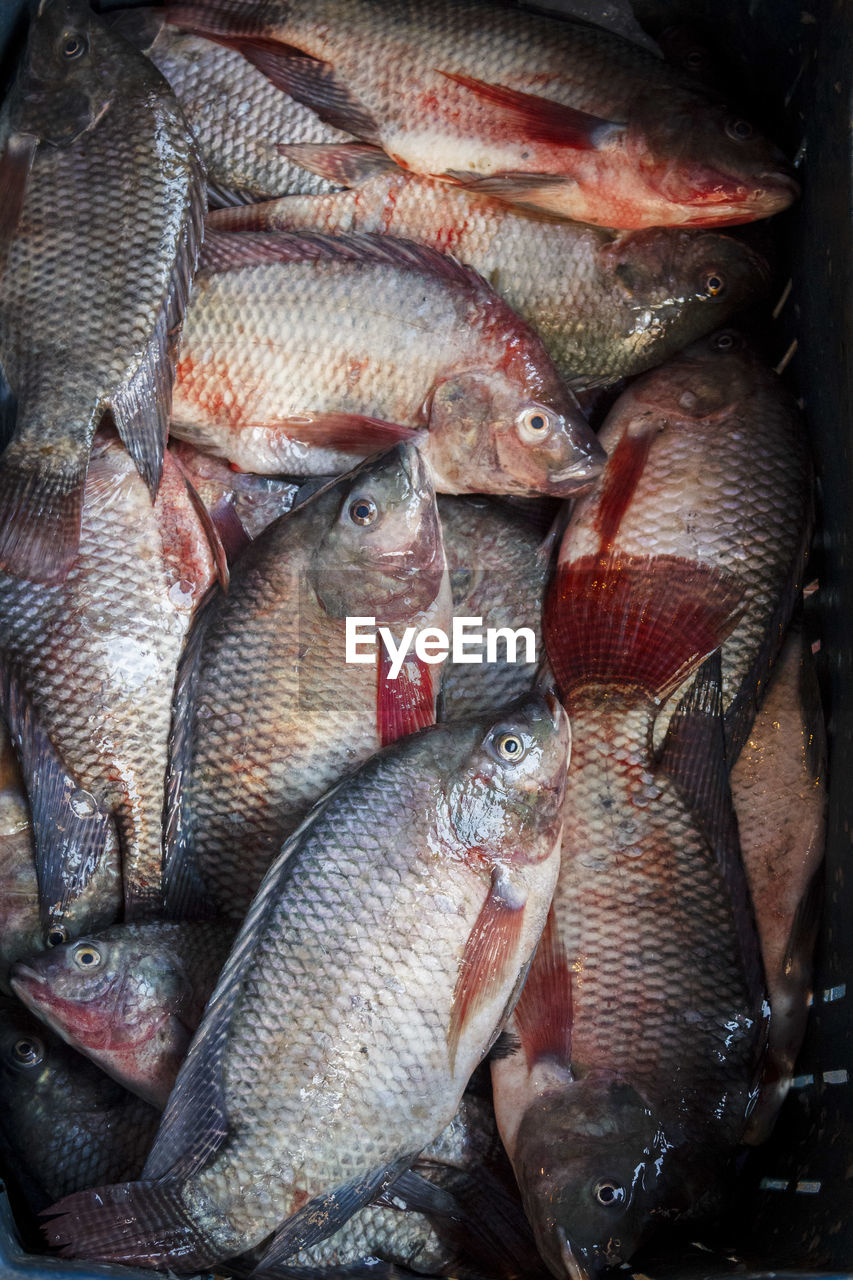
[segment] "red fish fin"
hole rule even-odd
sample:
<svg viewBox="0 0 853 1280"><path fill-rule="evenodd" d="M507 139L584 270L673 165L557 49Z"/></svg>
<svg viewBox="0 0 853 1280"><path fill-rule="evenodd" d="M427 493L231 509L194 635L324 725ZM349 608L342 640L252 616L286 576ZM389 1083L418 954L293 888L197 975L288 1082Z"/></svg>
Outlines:
<svg viewBox="0 0 853 1280"><path fill-rule="evenodd" d="M415 429L362 415L339 413L325 413L290 419L283 419L279 425L282 431L293 438L305 440L313 445L336 449L346 452L367 454L388 449L399 442L419 439L421 433Z"/></svg>
<svg viewBox="0 0 853 1280"><path fill-rule="evenodd" d="M343 187L358 187L372 177L392 173L400 174L404 171L378 146L356 143L338 144L278 144L277 149L284 156L306 170Z"/></svg>
<svg viewBox="0 0 853 1280"><path fill-rule="evenodd" d="M0 282L24 204L28 175L37 144L37 138L13 134L8 140L0 158L0 191L4 192L0 206Z"/></svg>
<svg viewBox="0 0 853 1280"><path fill-rule="evenodd" d="M210 510L210 516L217 531L218 536L227 556L229 563L233 563L239 555L253 540L243 524L233 504L228 497L222 496Z"/></svg>
<svg viewBox="0 0 853 1280"><path fill-rule="evenodd" d="M573 1018L572 973L552 908L514 1013L514 1022L529 1068L546 1057L569 1069L571 1063L572 1026Z"/></svg>
<svg viewBox="0 0 853 1280"><path fill-rule="evenodd" d="M383 643L378 663L377 696L377 726L382 746L388 745L403 737L435 723L436 693L434 686L434 674L436 666L424 663L415 655L409 654L395 680L389 678L391 659Z"/></svg>
<svg viewBox="0 0 853 1280"><path fill-rule="evenodd" d="M216 569L216 575L223 590L227 591L229 582L228 556L216 523L189 478L184 473L183 478L187 493L207 539ZM240 523L235 512L235 519Z"/></svg>
<svg viewBox="0 0 853 1280"><path fill-rule="evenodd" d="M69 434L61 449L49 454L40 443L36 431L19 431L0 458L0 569L21 578L51 584L63 582L78 554L81 522L89 452L94 425L91 420L79 433ZM19 404L18 421L24 417Z"/></svg>
<svg viewBox="0 0 853 1280"><path fill-rule="evenodd" d="M59 1250L62 1256L129 1265L168 1265L182 1271L193 1271L205 1268L217 1259L217 1253L191 1219L181 1203L178 1183L132 1182L90 1189L67 1196L43 1211L42 1216L52 1219L42 1230L50 1246Z"/></svg>
<svg viewBox="0 0 853 1280"><path fill-rule="evenodd" d="M647 462L655 432L647 431L637 435L624 434L609 457L600 492L599 504L595 514L595 529L600 534L602 548L609 552Z"/></svg>
<svg viewBox="0 0 853 1280"><path fill-rule="evenodd" d="M654 701L662 701L697 670L704 659L724 642L741 616L744 588L740 579L710 567L674 556L630 557L585 556L573 563L561 563L549 590L544 617L545 647L563 699L584 684L615 684L629 688Z"/></svg>
<svg viewBox="0 0 853 1280"><path fill-rule="evenodd" d="M567 220L558 213L539 208L538 203L548 188L555 188L576 185L572 177L541 173L520 173L509 171L480 177L469 173L449 169L441 175L444 179L462 187L474 195L525 207L525 215L538 221L557 224Z"/></svg>
<svg viewBox="0 0 853 1280"><path fill-rule="evenodd" d="M0 680L0 704L18 755L31 809L42 921L46 929L62 920L69 906L79 897L101 864L110 831L110 813L99 806L91 794L82 789L67 768L38 720L37 715L16 672L7 665Z"/></svg>
<svg viewBox="0 0 853 1280"><path fill-rule="evenodd" d="M480 1008L494 998L496 991L505 984L509 967L515 963L523 923L525 903L517 898L499 872L493 875L491 887L466 944L454 992L451 1018L447 1039L450 1063L453 1068L461 1034L467 1020L476 1014Z"/></svg>
<svg viewBox="0 0 853 1280"><path fill-rule="evenodd" d="M532 141L568 147L577 150L596 149L616 134L624 131L624 126L542 97L490 83L464 75L441 71L446 78L469 90L482 100L497 107L510 118L514 126Z"/></svg>

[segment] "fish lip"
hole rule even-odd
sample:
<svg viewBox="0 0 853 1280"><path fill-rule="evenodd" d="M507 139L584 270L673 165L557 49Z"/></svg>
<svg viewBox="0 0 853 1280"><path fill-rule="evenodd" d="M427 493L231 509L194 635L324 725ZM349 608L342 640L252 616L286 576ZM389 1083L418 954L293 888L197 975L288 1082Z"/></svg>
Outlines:
<svg viewBox="0 0 853 1280"><path fill-rule="evenodd" d="M9 974L9 979L10 985L14 988L14 984L20 979L28 980L36 985L40 987L46 986L46 980L36 971L32 969L24 962L18 961L12 965Z"/></svg>
<svg viewBox="0 0 853 1280"><path fill-rule="evenodd" d="M759 182L765 182L775 188L782 188L792 194L793 198L797 199L801 194L801 186L792 173L787 169L765 171L759 175Z"/></svg>
<svg viewBox="0 0 853 1280"><path fill-rule="evenodd" d="M556 1232L560 1247L560 1257L566 1273L570 1280L591 1280L590 1274L576 1259L568 1242L565 1232L562 1227L557 1226Z"/></svg>
<svg viewBox="0 0 853 1280"><path fill-rule="evenodd" d="M558 484L570 480L594 480L601 474L607 459L605 451L599 447L600 454L591 454L577 460L561 471L552 473L549 477L549 484Z"/></svg>

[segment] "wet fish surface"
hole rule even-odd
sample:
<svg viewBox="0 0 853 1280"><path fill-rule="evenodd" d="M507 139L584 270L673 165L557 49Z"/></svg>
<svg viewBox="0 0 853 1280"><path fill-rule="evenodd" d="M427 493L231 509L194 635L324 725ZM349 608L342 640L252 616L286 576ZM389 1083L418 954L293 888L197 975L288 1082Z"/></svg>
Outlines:
<svg viewBox="0 0 853 1280"><path fill-rule="evenodd" d="M169 458L155 506L130 457L111 433L103 431L95 442L87 475L79 557L63 584L35 585L7 575L0 576L0 646L5 676L3 699L21 759L33 816L45 927L67 927L66 911L104 860L114 816L122 852L125 911L129 919L162 906L162 816L172 695L178 660L193 609L213 579L216 565L208 536L187 491L184 477Z"/></svg>
<svg viewBox="0 0 853 1280"><path fill-rule="evenodd" d="M604 454L539 340L474 272L425 247L381 237L328 237L311 233L228 234L209 235L187 320L173 407L173 434L227 459L244 470L301 475L337 473L395 440L418 437L440 492L549 493L561 497L585 489L600 469Z"/></svg>
<svg viewBox="0 0 853 1280"><path fill-rule="evenodd" d="M451 604L434 493L426 466L413 445L400 445L323 489L268 527L235 563L228 593L216 591L198 617L181 664L175 713L166 855L167 902L182 912L187 902L209 897L223 914L240 920L281 844L325 791L382 744L433 722L441 668L413 662L392 679L386 663L374 662L346 663L346 617L373 617L399 639L406 627L449 626Z"/></svg>
<svg viewBox="0 0 853 1280"><path fill-rule="evenodd" d="M11 977L14 992L42 1021L124 1087L161 1110L166 1104L177 1074L233 941L234 929L220 922L149 921L138 924L118 925L15 965Z"/></svg>
<svg viewBox="0 0 853 1280"><path fill-rule="evenodd" d="M204 207L203 172L185 121L167 83L145 58L105 26L83 0L49 0L34 19L24 60L3 110L3 175L10 205L18 214L4 230L2 285L0 292L0 361L18 404L15 435L0 458L0 568L44 583L63 580L77 553L88 456L95 430L107 407L153 498L160 482L179 327L201 236Z"/></svg>
<svg viewBox="0 0 853 1280"><path fill-rule="evenodd" d="M575 220L629 229L676 224L708 225L750 221L785 209L799 191L782 153L724 103L648 51L610 31L568 19L561 21L480 0L435 0L427 6L407 0L270 0L260 9L241 0L204 0L169 5L167 19L184 29L224 39L242 51L276 83L311 106L328 121L381 148L402 167L423 174L451 178L475 190Z"/></svg>
<svg viewBox="0 0 853 1280"><path fill-rule="evenodd" d="M540 221L495 200L471 194L447 183L397 171L373 173L375 153L365 157L363 148L292 148L287 153L330 172L352 189L318 197L291 196L262 204L216 211L207 218L211 230L317 230L334 233L381 233L412 239L453 255L476 269L541 338L562 377L578 388L614 382L657 364L726 320L767 286L768 267L759 254L735 238L718 233L666 228L624 234L579 223Z"/></svg>
<svg viewBox="0 0 853 1280"><path fill-rule="evenodd" d="M250 910L181 1072L141 1182L87 1192L54 1206L48 1239L67 1254L189 1271L256 1246L275 1231L259 1266L274 1266L333 1233L349 1216L395 1181L453 1118L470 1074L493 1042L512 1003L544 920L556 876L569 731L557 699L534 696L511 707L499 718L433 726L380 752L330 793L283 849ZM266 1047L263 1077L256 1071L259 1027Z"/></svg>

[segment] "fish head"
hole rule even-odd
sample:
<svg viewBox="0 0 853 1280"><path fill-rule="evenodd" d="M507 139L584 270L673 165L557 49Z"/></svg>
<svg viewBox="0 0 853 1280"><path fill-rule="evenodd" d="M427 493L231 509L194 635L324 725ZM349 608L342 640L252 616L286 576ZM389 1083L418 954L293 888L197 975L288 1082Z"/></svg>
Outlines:
<svg viewBox="0 0 853 1280"><path fill-rule="evenodd" d="M444 492L483 492L531 495L543 493L558 497L574 496L588 490L603 468L606 456L570 391L560 381L555 370L552 376L521 377L511 373L474 371L459 372L436 386L428 403L429 455L437 476L437 487ZM512 363L525 364L520 354ZM529 389L532 384L538 388L535 396Z"/></svg>
<svg viewBox="0 0 853 1280"><path fill-rule="evenodd" d="M667 351L679 349L699 335L725 322L727 317L767 290L771 270L762 255L734 236L685 228L657 228L619 236L599 250L598 260L608 291L625 319L626 332L630 333L637 349L654 355L663 341Z"/></svg>
<svg viewBox="0 0 853 1280"><path fill-rule="evenodd" d="M447 793L451 823L455 833L468 847L485 849L493 862L538 861L548 859L560 834L571 737L568 719L555 694L535 694L523 697L509 706L499 718L477 723L473 747L463 767L456 774Z"/></svg>
<svg viewBox="0 0 853 1280"><path fill-rule="evenodd" d="M664 1180L668 1142L650 1104L628 1081L614 1075L604 1074L575 1081L558 1092L547 1093L528 1108L519 1126L513 1162L524 1205L541 1254L552 1274L564 1280L590 1280L603 1270L629 1261L657 1219L672 1215L680 1206L677 1193L673 1201L667 1196Z"/></svg>
<svg viewBox="0 0 853 1280"><path fill-rule="evenodd" d="M747 400L754 388L756 376L764 376L755 357L740 333L725 328L695 343L668 363L664 370L637 382L631 389L632 397L643 407L647 400L654 405L658 417L680 425L683 430L704 430L732 412L738 404Z"/></svg>
<svg viewBox="0 0 853 1280"><path fill-rule="evenodd" d="M412 443L401 443L382 455L367 460L322 494L329 513L329 524L313 554L308 580L322 608L332 617L373 616L380 622L396 622L427 610L447 580L442 536L431 473L419 451Z"/></svg>
<svg viewBox="0 0 853 1280"><path fill-rule="evenodd" d="M660 196L683 207L685 224L699 226L766 218L789 207L799 195L799 186L784 153L745 118L708 94L687 87L675 90L668 98L666 111L661 111L659 100L650 99L637 110L636 126L642 135L645 154L641 167L651 188Z"/></svg>
<svg viewBox="0 0 853 1280"><path fill-rule="evenodd" d="M117 80L112 52L117 37L106 31L85 0L42 0L32 24L22 68L10 96L10 122L12 131L30 136L54 146L67 146L99 120L116 94Z"/></svg>

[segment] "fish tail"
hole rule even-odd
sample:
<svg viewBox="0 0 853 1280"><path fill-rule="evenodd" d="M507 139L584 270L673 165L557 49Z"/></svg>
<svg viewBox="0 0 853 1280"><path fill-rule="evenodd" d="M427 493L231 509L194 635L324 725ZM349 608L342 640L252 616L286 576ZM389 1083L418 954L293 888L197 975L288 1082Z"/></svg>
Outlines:
<svg viewBox="0 0 853 1280"><path fill-rule="evenodd" d="M43 1211L42 1216L52 1220L41 1228L49 1244L64 1256L120 1264L160 1267L166 1264L180 1272L202 1269L216 1261L217 1252L188 1214L179 1196L179 1185L175 1182L132 1182L90 1189L69 1195Z"/></svg>
<svg viewBox="0 0 853 1280"><path fill-rule="evenodd" d="M21 578L46 583L57 583L64 580L78 553L82 510L88 459L88 442L64 441L61 449L51 450L42 439L28 433L14 437L0 459L0 569Z"/></svg>
<svg viewBox="0 0 853 1280"><path fill-rule="evenodd" d="M544 616L546 649L563 699L582 686L591 684L620 686L659 703L695 672L707 656L720 646L733 629L742 613L743 584L734 576L676 556L585 556L572 563L561 564L551 588Z"/></svg>

